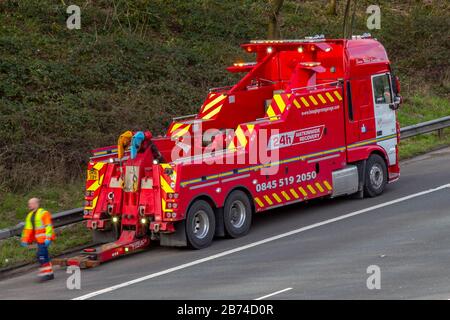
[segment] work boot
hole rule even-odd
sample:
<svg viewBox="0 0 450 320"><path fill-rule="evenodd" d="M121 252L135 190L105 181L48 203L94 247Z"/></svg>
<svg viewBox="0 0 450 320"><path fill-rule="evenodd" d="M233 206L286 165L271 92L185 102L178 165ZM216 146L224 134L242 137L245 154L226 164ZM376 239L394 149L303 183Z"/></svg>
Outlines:
<svg viewBox="0 0 450 320"><path fill-rule="evenodd" d="M48 274L50 275L41 276L39 279L40 282L45 282L51 280L52 280L54 279L54 275L52 274Z"/></svg>

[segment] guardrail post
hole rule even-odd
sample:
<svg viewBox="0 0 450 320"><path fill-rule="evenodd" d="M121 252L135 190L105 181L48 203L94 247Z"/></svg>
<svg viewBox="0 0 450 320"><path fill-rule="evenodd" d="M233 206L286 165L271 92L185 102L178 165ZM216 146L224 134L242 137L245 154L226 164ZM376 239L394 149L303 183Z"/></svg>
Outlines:
<svg viewBox="0 0 450 320"><path fill-rule="evenodd" d="M444 135L444 129L442 128L438 130L438 137L440 140L443 139Z"/></svg>

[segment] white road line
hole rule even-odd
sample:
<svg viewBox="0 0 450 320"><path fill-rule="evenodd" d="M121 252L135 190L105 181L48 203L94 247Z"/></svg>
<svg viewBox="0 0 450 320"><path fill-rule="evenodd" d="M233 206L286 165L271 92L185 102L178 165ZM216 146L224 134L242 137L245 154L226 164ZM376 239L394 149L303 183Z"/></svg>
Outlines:
<svg viewBox="0 0 450 320"><path fill-rule="evenodd" d="M368 212L408 200L417 197L441 190L446 188L450 188L450 184L446 184L441 186L416 193L367 208L356 211L334 218L313 224L278 235L274 236L255 242L216 254L200 259L196 260L155 273L150 274L133 280L125 282L100 290L72 299L74 300L84 300L103 294L110 292L138 283L154 278L187 268L226 256L261 245L267 243L293 235L312 229L335 222Z"/></svg>
<svg viewBox="0 0 450 320"><path fill-rule="evenodd" d="M285 288L287 289L280 290L266 295L255 299L253 300L262 300L266 298L271 297L278 294L291 290L293 289L291 288Z"/></svg>

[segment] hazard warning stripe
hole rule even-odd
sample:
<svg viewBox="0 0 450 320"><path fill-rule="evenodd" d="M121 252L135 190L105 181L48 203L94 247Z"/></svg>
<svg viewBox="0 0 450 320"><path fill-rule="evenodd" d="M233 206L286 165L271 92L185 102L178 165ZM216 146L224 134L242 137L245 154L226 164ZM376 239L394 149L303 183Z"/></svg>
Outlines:
<svg viewBox="0 0 450 320"><path fill-rule="evenodd" d="M302 194L305 198L306 197L308 196L307 192L303 189L304 188L300 186L299 188L298 186L298 189Z"/></svg>
<svg viewBox="0 0 450 320"><path fill-rule="evenodd" d="M318 96L320 100L323 104L327 103L327 99L326 101L323 96L320 94L316 95Z"/></svg>
<svg viewBox="0 0 450 320"><path fill-rule="evenodd" d="M323 182L326 188L330 191L332 190L332 188L330 184L329 184L327 180L324 180Z"/></svg>
<svg viewBox="0 0 450 320"><path fill-rule="evenodd" d="M325 94L327 98L328 98L331 103L333 103L335 101L331 94L329 93L331 92L326 92Z"/></svg>
<svg viewBox="0 0 450 320"><path fill-rule="evenodd" d="M257 197L255 197L255 201L260 207L264 207L264 205L262 201Z"/></svg>
<svg viewBox="0 0 450 320"><path fill-rule="evenodd" d="M312 103L316 106L318 105L318 103L316 99L315 100L314 96L310 95L309 98Z"/></svg>
<svg viewBox="0 0 450 320"><path fill-rule="evenodd" d="M298 199L299 197L299 196L294 189L290 189L291 194L295 197L294 198Z"/></svg>
<svg viewBox="0 0 450 320"><path fill-rule="evenodd" d="M309 107L310 106L308 102L305 98L306 97L300 97L301 100L306 107Z"/></svg>
<svg viewBox="0 0 450 320"><path fill-rule="evenodd" d="M341 96L337 90L336 90L332 92L334 93L334 94L338 99L340 101L342 101L342 97Z"/></svg>
<svg viewBox="0 0 450 320"><path fill-rule="evenodd" d="M205 105L204 106L202 109L202 113L204 113L214 106L216 105L226 98L226 96L222 94L210 102Z"/></svg>
<svg viewBox="0 0 450 320"><path fill-rule="evenodd" d="M214 93L210 93L212 94L209 94L202 107L200 111L199 116L202 120L203 119L207 120L212 118L219 113L225 101L226 95L222 94L218 96Z"/></svg>
<svg viewBox="0 0 450 320"><path fill-rule="evenodd" d="M181 137L186 134L189 130L191 126L191 124L179 123L174 123L171 128L170 130L170 134L171 138L177 138Z"/></svg>
<svg viewBox="0 0 450 320"><path fill-rule="evenodd" d="M324 192L324 190L322 186L321 186L319 182L316 182L315 185L320 192Z"/></svg>
<svg viewBox="0 0 450 320"><path fill-rule="evenodd" d="M281 203L282 201L280 197L275 193L272 193L272 195L278 203Z"/></svg>
<svg viewBox="0 0 450 320"><path fill-rule="evenodd" d="M254 130L255 125L251 124L242 124L238 126L236 130L233 138L230 142L227 148L227 149L231 151L236 151L238 147L239 148L244 148L248 145L249 139Z"/></svg>
<svg viewBox="0 0 450 320"><path fill-rule="evenodd" d="M289 195L284 191L281 192L284 198L289 201L290 199Z"/></svg>
<svg viewBox="0 0 450 320"><path fill-rule="evenodd" d="M286 93L278 94L274 94L271 103L268 108L266 112L266 117L271 121L277 120L280 118L278 116L284 113L289 105L292 104L298 109L305 107L307 108L311 106L320 106L328 104L335 102L336 98L341 102L342 98L338 90L330 90L328 91L321 91L320 93L308 94L302 96L298 96L293 99L291 99L292 94ZM334 96L331 94L333 92Z"/></svg>
<svg viewBox="0 0 450 320"><path fill-rule="evenodd" d="M257 204L259 209L263 208L276 207L280 205L302 201L317 195L319 193L331 193L332 187L326 179L322 181L317 181L310 184L306 184L305 189L301 186L297 186L296 188L291 188L288 190L284 190L277 192L273 192L254 198L255 203Z"/></svg>
<svg viewBox="0 0 450 320"><path fill-rule="evenodd" d="M96 206L98 199L99 196L97 191L101 186L102 185L105 173L105 170L104 170L106 163L102 162L98 162L94 164L93 169L98 171L98 179L94 181L89 184L89 181L86 183L90 185L85 190L94 192L95 196L92 201L91 206L85 206L84 209L87 210L93 210Z"/></svg>
<svg viewBox="0 0 450 320"><path fill-rule="evenodd" d="M309 184L308 183L307 187L310 192L314 195L317 193L315 189Z"/></svg>
<svg viewBox="0 0 450 320"><path fill-rule="evenodd" d="M269 205L272 205L273 203L268 195L264 195L263 197Z"/></svg>

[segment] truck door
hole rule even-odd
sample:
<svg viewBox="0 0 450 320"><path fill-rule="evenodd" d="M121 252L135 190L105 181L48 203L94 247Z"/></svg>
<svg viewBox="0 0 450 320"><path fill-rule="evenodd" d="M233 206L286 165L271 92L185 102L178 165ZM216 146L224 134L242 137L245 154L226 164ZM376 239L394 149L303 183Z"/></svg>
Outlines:
<svg viewBox="0 0 450 320"><path fill-rule="evenodd" d="M391 108L393 105L393 94L390 73L385 73L372 76L372 86L375 120L377 144L384 148L388 156L389 165L393 165L397 162L396 155L396 147L397 143L396 130L396 111Z"/></svg>

